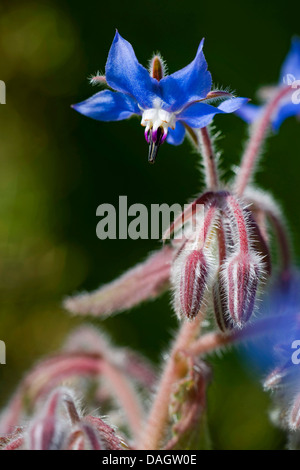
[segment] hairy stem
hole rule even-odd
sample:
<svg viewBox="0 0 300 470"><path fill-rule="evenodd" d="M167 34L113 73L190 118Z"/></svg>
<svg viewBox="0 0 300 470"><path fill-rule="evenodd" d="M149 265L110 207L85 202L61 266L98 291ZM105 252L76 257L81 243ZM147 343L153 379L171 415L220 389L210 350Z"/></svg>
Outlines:
<svg viewBox="0 0 300 470"><path fill-rule="evenodd" d="M213 145L209 131L207 127L195 130L186 124L184 124L189 136L191 141L198 151L202 154L205 172L206 189L210 190L214 190L218 189L219 185L219 179L218 170L216 162L216 158L214 150Z"/></svg>
<svg viewBox="0 0 300 470"><path fill-rule="evenodd" d="M180 375L180 371L177 365L177 353L183 350L188 350L190 346L199 333L203 316L203 311L193 321L183 323L180 329L163 372L153 404L143 433L139 443L138 441L137 449L144 450L154 450L159 449L164 438L166 429L169 419L169 410L170 398L173 386L176 382Z"/></svg>
<svg viewBox="0 0 300 470"><path fill-rule="evenodd" d="M280 209L274 200L269 195L256 190L251 190L245 193L246 200L247 200L252 204L254 209L262 211L263 215L266 216L272 225L275 232L281 257L282 275L284 279L288 280L291 273L292 263L292 250L284 217Z"/></svg>
<svg viewBox="0 0 300 470"><path fill-rule="evenodd" d="M107 362L102 364L102 372L110 383L113 391L123 410L127 417L130 428L133 435L134 439L138 439L140 435L140 430L142 422L142 409L140 405L139 397L125 376L116 368Z"/></svg>
<svg viewBox="0 0 300 470"><path fill-rule="evenodd" d="M205 127L199 130L201 152L203 156L205 169L206 185L208 189L216 190L219 186L219 179L215 153L209 131L207 127Z"/></svg>
<svg viewBox="0 0 300 470"><path fill-rule="evenodd" d="M289 278L291 271L291 264L292 266L291 257L291 252L290 245L286 231L285 227L280 219L276 217L274 213L269 212L267 214L276 232L278 243L280 250L281 257L282 263L282 269L283 277Z"/></svg>
<svg viewBox="0 0 300 470"><path fill-rule="evenodd" d="M262 116L259 120L253 127L253 131L243 156L241 165L235 183L235 190L238 195L242 195L246 187L251 180L260 152L262 146L266 137L269 126L273 115L280 101L291 91L291 87L287 86L279 89L278 93L273 98L266 107Z"/></svg>
<svg viewBox="0 0 300 470"><path fill-rule="evenodd" d="M241 330L235 330L227 333L215 332L211 332L206 334L201 337L191 345L188 351L191 354L197 356L207 354L227 345L232 344L269 333L273 330L278 330L280 322L286 321L286 316L279 316L273 316L260 320L253 324ZM299 315L295 315L295 320L299 319Z"/></svg>
<svg viewBox="0 0 300 470"><path fill-rule="evenodd" d="M233 196L229 194L226 199L228 207L234 216L235 222L236 222L240 248L241 252L245 254L249 252L248 232L244 214L242 208L238 202Z"/></svg>

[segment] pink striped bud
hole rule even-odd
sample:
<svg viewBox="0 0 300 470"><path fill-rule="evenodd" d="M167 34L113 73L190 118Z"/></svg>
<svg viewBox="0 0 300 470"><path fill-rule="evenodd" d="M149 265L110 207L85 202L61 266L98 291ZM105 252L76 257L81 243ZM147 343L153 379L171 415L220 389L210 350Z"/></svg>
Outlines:
<svg viewBox="0 0 300 470"><path fill-rule="evenodd" d="M32 423L29 429L28 434L28 448L31 450L62 450L64 442L65 436L65 431L62 423L54 417L46 416L45 418L39 419Z"/></svg>
<svg viewBox="0 0 300 470"><path fill-rule="evenodd" d="M120 437L116 436L115 430L101 419L97 417L91 416L84 417L84 421L93 427L97 431L106 450L123 450L129 447L127 445Z"/></svg>
<svg viewBox="0 0 300 470"><path fill-rule="evenodd" d="M175 271L175 310L180 318L185 317L192 320L199 312L202 304L206 288L210 270L207 258L204 254L203 250L191 250L187 255L184 251L180 257L176 260Z"/></svg>
<svg viewBox="0 0 300 470"><path fill-rule="evenodd" d="M232 323L229 316L226 295L226 287L222 276L219 274L217 279L213 287L213 302L215 317L217 324L221 331L225 332L228 330L232 329Z"/></svg>
<svg viewBox="0 0 300 470"><path fill-rule="evenodd" d="M56 390L51 394L43 408L30 425L28 432L27 440L28 448L32 450L59 450L63 449L66 436L70 431L70 423L61 416L60 415L60 409L63 405L66 410L71 422L75 422L79 420L79 416L76 410L75 404L73 400L72 392L62 387Z"/></svg>
<svg viewBox="0 0 300 470"><path fill-rule="evenodd" d="M80 423L80 428L84 436L84 446L85 450L105 450L105 447L103 443L100 438L99 434L95 428L84 422Z"/></svg>
<svg viewBox="0 0 300 470"><path fill-rule="evenodd" d="M232 256L226 263L222 273L224 283L226 287L226 293L228 309L228 312L234 325L241 327L248 321L253 312L255 304L255 300L258 286L262 272L260 258L252 253L246 253L241 252Z"/></svg>

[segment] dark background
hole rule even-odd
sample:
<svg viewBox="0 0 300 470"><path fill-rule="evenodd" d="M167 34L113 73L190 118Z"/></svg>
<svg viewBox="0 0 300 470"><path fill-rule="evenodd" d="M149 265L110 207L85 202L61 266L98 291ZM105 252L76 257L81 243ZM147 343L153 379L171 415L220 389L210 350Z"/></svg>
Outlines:
<svg viewBox="0 0 300 470"><path fill-rule="evenodd" d="M146 65L154 52L159 50L167 61L170 73L192 61L202 36L206 38L205 53L215 84L229 86L243 96L254 98L257 88L277 81L281 64L289 48L291 37L299 32L299 5L277 1L227 2L174 1L149 2L116 0L112 2L78 1L30 1L24 2L0 2L0 78L7 84L7 103L0 108L0 191L0 250L1 288L0 337L7 344L7 365L0 367L0 404L4 405L25 371L42 355L59 348L67 332L85 320L71 317L59 307L63 297L76 291L93 289L115 277L145 257L148 252L158 247L158 242L141 240L101 241L96 238L96 207L103 202L117 204L119 195L128 195L128 203L184 203L203 188L198 156L191 151L188 141L179 147L163 145L155 166L147 164L147 148L138 119L115 123L99 123L77 114L70 106L97 91L88 84L87 77L99 70L103 70L116 27L133 45L139 61ZM268 422L270 399L261 389L260 378L235 350L231 350L221 357L216 355L209 360L214 364L214 381L208 397L210 427L214 448L221 449L283 448L285 437ZM269 141L257 178L259 185L272 192L281 203L289 222L297 259L300 249L298 204L300 152L299 124L293 117L284 123L280 132ZM92 322L113 336L116 342L136 348L158 363L177 325L167 294L157 300L103 322ZM222 150L224 174L227 179L232 175L232 167L238 163L247 135L246 125L233 115L214 119L223 136L218 145Z"/></svg>

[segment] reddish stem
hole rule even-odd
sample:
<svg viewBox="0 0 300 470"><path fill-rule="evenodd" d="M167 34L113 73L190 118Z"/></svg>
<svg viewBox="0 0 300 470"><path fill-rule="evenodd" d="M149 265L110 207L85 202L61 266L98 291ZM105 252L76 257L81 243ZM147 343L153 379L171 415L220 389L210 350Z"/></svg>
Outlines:
<svg viewBox="0 0 300 470"><path fill-rule="evenodd" d="M18 424L23 412L25 397L31 406L40 397L47 394L52 389L62 382L72 377L81 376L87 376L104 377L110 382L112 393L124 408L124 412L127 416L130 427L133 435L137 437L141 424L141 410L138 393L131 387L122 371L117 367L102 358L98 355L85 353L71 353L59 356L56 356L42 362L31 372L27 376L10 402L6 411L1 418L0 427L1 433L7 433ZM53 399L51 406L55 406L55 399Z"/></svg>
<svg viewBox="0 0 300 470"><path fill-rule="evenodd" d="M212 332L205 334L192 344L188 350L188 353L197 356L203 355L209 353L227 345L235 343L272 332L272 330L278 330L278 326L279 322L287 320L285 315L281 316L271 316L258 321L255 323L241 330L233 330L228 333ZM295 321L299 320L299 314L294 316Z"/></svg>
<svg viewBox="0 0 300 470"><path fill-rule="evenodd" d="M197 336L200 328L203 317L203 313L199 313L197 317L191 322L186 322L182 324L181 328L174 344L159 384L157 393L155 398L143 433L140 440L137 445L137 449L144 450L155 450L160 448L165 435L166 429L169 419L169 410L170 398L173 386L179 378L180 371L177 365L177 356L179 351L188 350L190 346Z"/></svg>
<svg viewBox="0 0 300 470"><path fill-rule="evenodd" d="M280 248L280 252L282 261L283 276L289 277L291 269L291 253L290 246L286 231L280 219L276 217L276 215L270 212L267 214L276 232L277 236L278 243Z"/></svg>
<svg viewBox="0 0 300 470"><path fill-rule="evenodd" d="M242 195L247 185L250 181L254 171L255 165L258 159L260 150L264 141L273 115L280 101L291 91L291 87L289 85L288 87L280 88L278 92L268 104L265 109L264 113L255 126L243 156L241 166L235 182L235 190L238 195Z"/></svg>
<svg viewBox="0 0 300 470"><path fill-rule="evenodd" d="M214 200L215 194L211 191L209 191L204 193L199 197L187 206L185 210L180 214L176 218L171 224L169 228L164 232L162 239L164 241L170 238L173 234L178 228L183 226L190 218L194 216L197 211L197 205L205 205Z"/></svg>
<svg viewBox="0 0 300 470"><path fill-rule="evenodd" d="M233 196L229 194L226 199L228 206L233 213L237 226L239 236L239 240L240 250L243 254L248 253L249 249L248 233L247 228L245 221L245 217L242 208L238 202Z"/></svg>
<svg viewBox="0 0 300 470"><path fill-rule="evenodd" d="M119 402L127 417L130 428L133 436L136 441L140 436L140 431L142 423L142 412L138 396L132 385L131 385L122 372L107 362L102 364L102 373L110 383L117 399Z"/></svg>
<svg viewBox="0 0 300 470"><path fill-rule="evenodd" d="M292 261L292 253L291 246L287 231L285 224L284 218L280 210L274 201L263 194L258 193L260 192L255 191L250 194L249 197L246 193L246 201L247 199L254 205L254 209L258 209L263 212L263 215L267 217L275 230L280 252L282 267L282 275L284 279L288 279L290 275L291 271Z"/></svg>
<svg viewBox="0 0 300 470"><path fill-rule="evenodd" d="M216 161L216 157L211 139L208 128L204 127L199 130L201 148L201 152L204 158L205 173L206 179L206 187L213 190L217 190L219 186L219 179Z"/></svg>

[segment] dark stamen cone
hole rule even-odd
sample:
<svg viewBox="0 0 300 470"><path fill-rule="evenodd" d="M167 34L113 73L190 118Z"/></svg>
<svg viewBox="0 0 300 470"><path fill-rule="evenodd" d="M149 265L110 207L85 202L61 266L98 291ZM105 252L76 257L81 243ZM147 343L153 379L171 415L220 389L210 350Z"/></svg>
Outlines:
<svg viewBox="0 0 300 470"><path fill-rule="evenodd" d="M155 140L153 140L153 135L152 128L149 132L149 145L148 162L153 164L155 163L158 152L160 146L163 142L163 135L164 137L163 129L159 126L155 135Z"/></svg>

